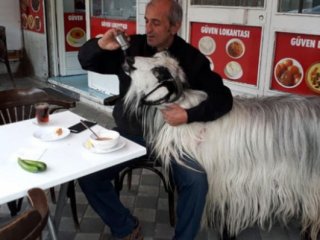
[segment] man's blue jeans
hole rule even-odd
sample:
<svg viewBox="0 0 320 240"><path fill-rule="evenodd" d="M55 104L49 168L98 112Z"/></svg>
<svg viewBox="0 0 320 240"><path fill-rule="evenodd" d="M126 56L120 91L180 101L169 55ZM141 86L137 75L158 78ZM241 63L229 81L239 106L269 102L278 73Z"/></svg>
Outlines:
<svg viewBox="0 0 320 240"><path fill-rule="evenodd" d="M208 189L207 175L199 164L186 156L184 161L190 168L180 165L173 161L171 166L175 185L178 194L177 207L177 220L174 239L179 240L183 240L194 239L199 230L207 193ZM79 179L79 185L86 196L91 206L108 226L109 226L114 237L122 238L131 233L135 226L136 221L127 208L123 206L117 194L111 181L117 176L118 172L133 163L135 161L130 161L92 174ZM131 139L139 143L143 143L142 139ZM131 138L129 136L124 137Z"/></svg>

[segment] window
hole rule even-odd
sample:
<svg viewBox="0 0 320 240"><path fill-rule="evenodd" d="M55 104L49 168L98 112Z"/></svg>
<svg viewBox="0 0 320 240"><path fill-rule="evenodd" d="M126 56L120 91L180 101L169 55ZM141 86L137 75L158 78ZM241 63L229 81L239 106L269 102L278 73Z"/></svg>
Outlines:
<svg viewBox="0 0 320 240"><path fill-rule="evenodd" d="M264 0L191 0L191 5L203 5L222 6L230 6L249 7L263 7L264 5Z"/></svg>
<svg viewBox="0 0 320 240"><path fill-rule="evenodd" d="M308 14L320 14L320 0L280 0L279 3L278 13L279 12L299 13Z"/></svg>

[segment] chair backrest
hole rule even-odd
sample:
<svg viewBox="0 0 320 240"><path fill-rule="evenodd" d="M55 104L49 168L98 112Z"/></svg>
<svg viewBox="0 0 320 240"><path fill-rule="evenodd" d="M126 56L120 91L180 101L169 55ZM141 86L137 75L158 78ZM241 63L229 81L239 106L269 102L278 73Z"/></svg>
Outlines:
<svg viewBox="0 0 320 240"><path fill-rule="evenodd" d="M28 191L28 197L31 208L16 217L5 225L0 228L0 240L35 240L42 236L42 232L46 225L48 221L49 213L49 209L47 199L45 193L42 189L38 188L33 188Z"/></svg>
<svg viewBox="0 0 320 240"><path fill-rule="evenodd" d="M49 112L52 113L60 109L67 109L75 107L75 101L71 101L51 96L41 89L35 88L26 88L24 89L12 89L0 91L0 125L19 121L35 117L35 111L34 104L42 102L47 102L50 106Z"/></svg>
<svg viewBox="0 0 320 240"><path fill-rule="evenodd" d="M8 58L6 38L6 31L4 26L0 26L0 61L1 61L5 62Z"/></svg>

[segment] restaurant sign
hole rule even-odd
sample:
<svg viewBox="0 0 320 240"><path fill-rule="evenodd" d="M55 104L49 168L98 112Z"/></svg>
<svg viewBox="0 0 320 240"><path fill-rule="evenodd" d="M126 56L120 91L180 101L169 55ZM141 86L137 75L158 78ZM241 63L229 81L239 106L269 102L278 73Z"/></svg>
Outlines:
<svg viewBox="0 0 320 240"><path fill-rule="evenodd" d="M320 94L320 36L312 35L290 33L276 32L276 42L272 76L271 89L297 94L310 95Z"/></svg>
<svg viewBox="0 0 320 240"><path fill-rule="evenodd" d="M261 38L261 27L256 27L220 24L199 23L193 22L191 25L190 41L192 45L199 49L210 61L212 70L220 74L224 79L240 83L243 83L253 85L257 85L259 58Z"/></svg>
<svg viewBox="0 0 320 240"><path fill-rule="evenodd" d="M86 42L86 28L85 13L75 13L71 12L73 13L64 13L65 38L65 44L66 52L74 51L78 51L81 46Z"/></svg>
<svg viewBox="0 0 320 240"><path fill-rule="evenodd" d="M127 34L131 35L136 33L136 21L134 20L121 20L109 19L103 18L91 17L90 23L91 29L91 37L98 37L105 33L108 29L113 28L120 28L124 29Z"/></svg>
<svg viewBox="0 0 320 240"><path fill-rule="evenodd" d="M26 30L39 33L44 33L44 23L45 25L44 18L44 5L43 0L20 0L21 23L23 29Z"/></svg>

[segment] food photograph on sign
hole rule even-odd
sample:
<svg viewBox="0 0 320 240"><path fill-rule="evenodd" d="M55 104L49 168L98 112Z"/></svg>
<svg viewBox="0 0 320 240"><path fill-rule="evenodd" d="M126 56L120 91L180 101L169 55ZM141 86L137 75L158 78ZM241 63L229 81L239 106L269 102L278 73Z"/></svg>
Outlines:
<svg viewBox="0 0 320 240"><path fill-rule="evenodd" d="M209 36L203 36L199 41L198 45L198 49L205 55L210 55L214 52L216 48L216 44L213 38Z"/></svg>
<svg viewBox="0 0 320 240"><path fill-rule="evenodd" d="M244 55L245 50L245 46L243 42L239 39L235 38L234 39L230 39L226 45L226 51L229 57L237 59L240 58Z"/></svg>
<svg viewBox="0 0 320 240"><path fill-rule="evenodd" d="M274 76L279 85L286 88L294 88L298 86L301 82L303 78L303 69L301 65L296 59L290 58L284 58L277 62L277 63L274 70Z"/></svg>
<svg viewBox="0 0 320 240"><path fill-rule="evenodd" d="M315 62L317 63L312 64L308 69L306 73L306 77L305 79L308 87L313 91L319 94L320 94L320 62Z"/></svg>
<svg viewBox="0 0 320 240"><path fill-rule="evenodd" d="M227 77L232 80L236 80L241 78L243 74L243 71L241 66L238 62L234 61L229 61L231 62L227 63L224 69L224 72Z"/></svg>
<svg viewBox="0 0 320 240"><path fill-rule="evenodd" d="M38 12L40 9L40 0L31 0L31 5L32 9L34 12Z"/></svg>
<svg viewBox="0 0 320 240"><path fill-rule="evenodd" d="M86 34L84 30L82 28L78 27L75 27L71 29L70 30L67 34L66 39L68 44L73 47L80 47L85 43L86 39Z"/></svg>

